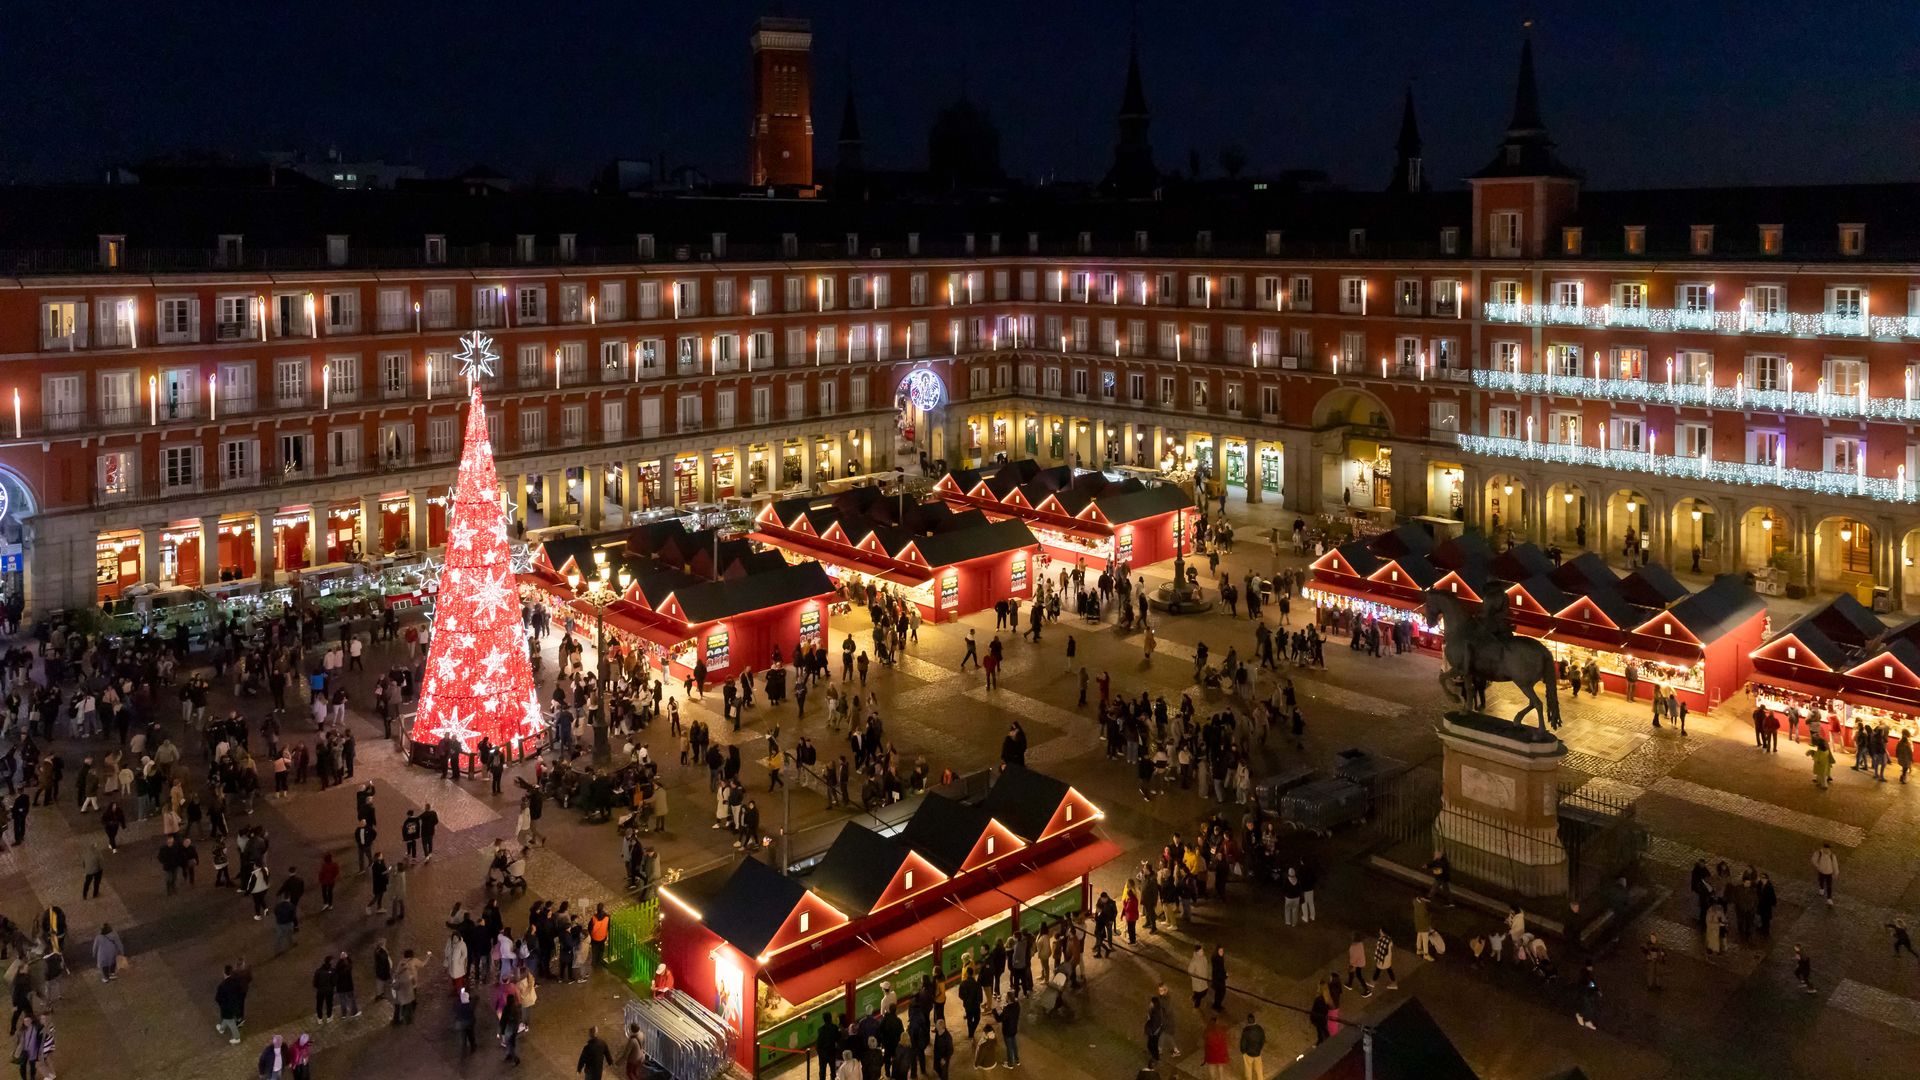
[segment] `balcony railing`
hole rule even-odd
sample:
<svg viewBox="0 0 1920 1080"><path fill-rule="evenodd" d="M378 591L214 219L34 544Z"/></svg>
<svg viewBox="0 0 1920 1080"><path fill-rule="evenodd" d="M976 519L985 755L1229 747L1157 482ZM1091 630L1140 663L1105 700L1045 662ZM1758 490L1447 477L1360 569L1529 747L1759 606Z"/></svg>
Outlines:
<svg viewBox="0 0 1920 1080"><path fill-rule="evenodd" d="M1760 313L1744 307L1729 311L1599 306L1487 303L1482 306L1483 318L1489 322L1528 325L1594 328L1623 328L1662 331L1694 331L1731 334L1777 334L1793 336L1844 336L1883 339L1920 338L1920 316L1877 316L1849 313Z"/></svg>
<svg viewBox="0 0 1920 1080"><path fill-rule="evenodd" d="M1920 420L1920 400L1912 397L1878 398L1814 391L1756 390L1737 383L1734 387L1627 379L1599 379L1588 377L1478 369L1472 372L1473 383L1482 389L1669 405L1679 405L1883 420Z"/></svg>
<svg viewBox="0 0 1920 1080"><path fill-rule="evenodd" d="M1707 456L1685 457L1563 443L1550 443L1521 439L1461 434L1457 438L1462 452L1490 457L1589 467L1675 478L1751 486L1765 486L1893 503L1915 503L1914 485L1904 476L1904 465L1893 479L1862 474L1803 470L1774 465L1716 461Z"/></svg>

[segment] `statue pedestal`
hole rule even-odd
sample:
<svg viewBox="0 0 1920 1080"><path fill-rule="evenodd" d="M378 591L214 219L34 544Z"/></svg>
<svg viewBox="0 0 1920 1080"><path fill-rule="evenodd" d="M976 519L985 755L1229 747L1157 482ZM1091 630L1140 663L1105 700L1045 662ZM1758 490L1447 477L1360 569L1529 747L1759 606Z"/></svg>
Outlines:
<svg viewBox="0 0 1920 1080"><path fill-rule="evenodd" d="M1443 717L1438 732L1444 747L1442 809L1435 823L1435 844L1445 848L1453 866L1465 875L1530 896L1564 894L1568 884L1568 857L1558 831L1559 773L1567 749L1556 736L1533 727L1476 713L1454 711Z"/></svg>

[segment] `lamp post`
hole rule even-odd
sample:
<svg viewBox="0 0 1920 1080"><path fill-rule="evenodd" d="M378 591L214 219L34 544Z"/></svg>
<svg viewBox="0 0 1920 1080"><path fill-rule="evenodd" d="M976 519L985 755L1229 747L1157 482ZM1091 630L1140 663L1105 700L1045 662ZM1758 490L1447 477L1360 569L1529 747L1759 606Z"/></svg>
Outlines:
<svg viewBox="0 0 1920 1080"><path fill-rule="evenodd" d="M619 588L614 588L612 573L606 562L606 552L594 551L596 577L586 579L577 569L566 576L575 599L591 607L596 617L596 690L594 712L591 721L594 734L593 758L596 763L604 764L610 760L610 747L606 713L607 673L605 653L604 614L624 593L631 581L631 573L623 568L619 573Z"/></svg>

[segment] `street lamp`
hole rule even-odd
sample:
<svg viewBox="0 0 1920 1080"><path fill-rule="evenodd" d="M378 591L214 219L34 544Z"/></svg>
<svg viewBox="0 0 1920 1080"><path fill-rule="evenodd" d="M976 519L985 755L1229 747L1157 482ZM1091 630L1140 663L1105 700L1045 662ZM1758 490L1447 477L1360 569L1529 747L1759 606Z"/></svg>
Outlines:
<svg viewBox="0 0 1920 1080"><path fill-rule="evenodd" d="M618 573L619 589L614 588L611 570L606 563L606 551L594 551L594 560L597 570L596 578L587 579L576 569L568 573L567 578L574 598L592 609L596 617L596 701L591 722L594 730L593 756L596 763L605 763L611 758L606 713L607 673L605 657L604 614L622 595L631 582L631 573L624 568Z"/></svg>

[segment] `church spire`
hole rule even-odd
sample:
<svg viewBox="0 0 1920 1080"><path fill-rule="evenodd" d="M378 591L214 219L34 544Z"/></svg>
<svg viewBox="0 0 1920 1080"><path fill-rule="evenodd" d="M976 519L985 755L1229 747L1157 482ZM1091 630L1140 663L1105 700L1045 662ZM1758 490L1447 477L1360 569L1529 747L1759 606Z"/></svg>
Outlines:
<svg viewBox="0 0 1920 1080"><path fill-rule="evenodd" d="M851 66L849 62L842 117L837 141L836 178L842 184L848 183L864 171L864 143L858 119Z"/></svg>
<svg viewBox="0 0 1920 1080"><path fill-rule="evenodd" d="M1484 178L1534 176L1578 178L1579 173L1558 159L1541 115L1531 40L1529 35L1523 41L1514 100L1514 109L1507 131L1495 158L1475 176Z"/></svg>
<svg viewBox="0 0 1920 1080"><path fill-rule="evenodd" d="M1545 126L1540 114L1536 78L1530 34L1523 41L1513 114L1509 124L1509 136L1536 132L1544 134Z"/></svg>
<svg viewBox="0 0 1920 1080"><path fill-rule="evenodd" d="M1140 65L1138 19L1136 7L1122 100L1117 120L1118 135L1112 165L1104 185L1117 193L1133 196L1149 195L1159 185L1160 177L1153 161L1153 153L1149 135L1150 113L1145 96Z"/></svg>
<svg viewBox="0 0 1920 1080"><path fill-rule="evenodd" d="M1418 130L1414 99L1410 84L1405 91L1402 119L1396 145L1396 164L1388 191L1399 193L1418 193L1431 190L1424 173L1422 154L1422 141Z"/></svg>

